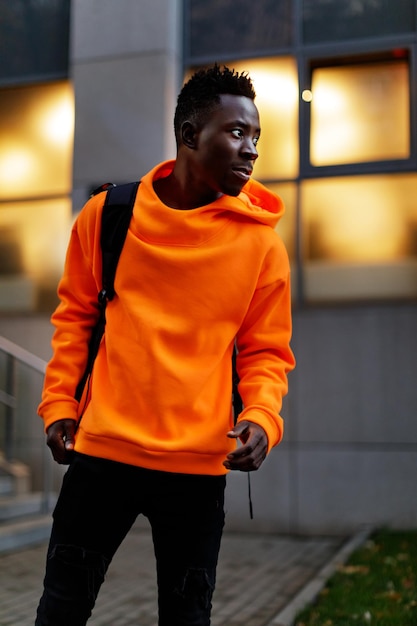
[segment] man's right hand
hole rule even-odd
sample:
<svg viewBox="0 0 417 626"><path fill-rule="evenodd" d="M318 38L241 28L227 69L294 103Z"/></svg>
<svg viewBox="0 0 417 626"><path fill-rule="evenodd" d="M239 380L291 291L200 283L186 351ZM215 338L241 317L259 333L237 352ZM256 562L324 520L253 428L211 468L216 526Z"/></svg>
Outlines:
<svg viewBox="0 0 417 626"><path fill-rule="evenodd" d="M72 453L74 449L76 421L72 419L64 419L53 423L47 430L47 444L50 448L55 461L60 464L68 464L70 461Z"/></svg>

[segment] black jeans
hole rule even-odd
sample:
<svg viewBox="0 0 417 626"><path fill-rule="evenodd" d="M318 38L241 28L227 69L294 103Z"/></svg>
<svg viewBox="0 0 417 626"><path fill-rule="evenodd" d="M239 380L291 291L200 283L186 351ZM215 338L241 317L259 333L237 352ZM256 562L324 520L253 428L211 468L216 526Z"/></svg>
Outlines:
<svg viewBox="0 0 417 626"><path fill-rule="evenodd" d="M35 626L84 626L89 618L108 567L116 551L139 514L144 514L150 521L156 559L158 588L159 626L210 626L211 600L215 585L217 562L224 522L224 499L225 477L179 474L154 471L87 456L76 454L64 478L60 495L53 515L54 519L48 551L43 593L38 608Z"/></svg>

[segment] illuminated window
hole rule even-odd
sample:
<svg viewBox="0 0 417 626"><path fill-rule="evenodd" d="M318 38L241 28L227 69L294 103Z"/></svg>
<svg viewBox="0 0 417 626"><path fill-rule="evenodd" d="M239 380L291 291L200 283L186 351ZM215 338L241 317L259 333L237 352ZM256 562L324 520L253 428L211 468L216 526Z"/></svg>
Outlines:
<svg viewBox="0 0 417 626"><path fill-rule="evenodd" d="M54 303L57 282L62 272L71 219L71 202L69 197L60 198L2 203L0 209L0 310L27 310L46 309Z"/></svg>
<svg viewBox="0 0 417 626"><path fill-rule="evenodd" d="M61 82L17 88L6 88L1 91L0 110L0 309L15 310L43 308L42 298L55 292L57 280L61 274L69 228L72 219L70 198L74 111L72 88L67 82Z"/></svg>
<svg viewBox="0 0 417 626"><path fill-rule="evenodd" d="M314 68L312 74L311 90L302 93L303 100L311 103L310 161L313 166L322 166L387 160L406 159L410 157L410 98L408 61L405 57L388 61ZM402 51L398 51L400 57L406 54Z"/></svg>
<svg viewBox="0 0 417 626"><path fill-rule="evenodd" d="M71 171L74 112L72 89L67 82L55 83L25 87L2 89L0 101L0 199L9 199L69 193L71 186Z"/></svg>
<svg viewBox="0 0 417 626"><path fill-rule="evenodd" d="M285 244L292 266L296 260L296 251L295 247L296 237L296 218L297 196L297 185L294 183L287 182L289 183L282 183L268 184L268 188L273 192L280 196L284 203L285 209L285 213L278 223L276 230Z"/></svg>
<svg viewBox="0 0 417 626"><path fill-rule="evenodd" d="M393 174L309 180L302 183L303 251L305 289L307 301L414 297L417 292L417 174Z"/></svg>
<svg viewBox="0 0 417 626"><path fill-rule="evenodd" d="M256 102L260 115L262 132L258 146L259 156L255 166L255 177L259 179L295 178L298 174L298 80L295 58L283 57L234 62L229 65L239 71L247 71L253 81L256 97Z"/></svg>

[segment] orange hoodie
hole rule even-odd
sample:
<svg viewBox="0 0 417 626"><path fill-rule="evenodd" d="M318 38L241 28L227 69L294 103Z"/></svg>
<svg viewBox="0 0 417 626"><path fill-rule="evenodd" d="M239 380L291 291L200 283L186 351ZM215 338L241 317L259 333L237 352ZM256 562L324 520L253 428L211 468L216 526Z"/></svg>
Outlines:
<svg viewBox="0 0 417 626"><path fill-rule="evenodd" d="M231 357L235 336L238 347L239 388L245 407L239 418L256 422L266 430L270 449L282 439L283 425L279 412L287 387L287 372L295 366L289 343L291 331L289 265L285 248L273 228L284 210L281 200L256 181L249 181L237 198L225 196L208 205L191 210L176 210L163 205L153 190L153 180L168 175L174 162L166 162L156 167L141 180L128 233L118 265L115 281L116 296L107 306L105 332L94 367L90 399L77 432L75 449L82 453L162 471L217 475L227 473L222 462L237 443L225 436L232 426L231 397ZM97 316L97 293L101 286L100 225L104 194L99 194L88 201L73 226L64 272L58 290L61 302L51 319L56 328L52 342L54 353L47 369L39 412L47 429L55 421L66 418L78 419L79 408L73 394L84 369L89 334Z"/></svg>

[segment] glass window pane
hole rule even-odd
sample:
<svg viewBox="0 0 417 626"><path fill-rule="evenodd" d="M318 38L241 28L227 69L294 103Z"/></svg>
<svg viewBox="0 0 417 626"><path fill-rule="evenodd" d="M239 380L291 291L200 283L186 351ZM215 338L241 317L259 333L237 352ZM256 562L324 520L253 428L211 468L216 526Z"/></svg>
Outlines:
<svg viewBox="0 0 417 626"><path fill-rule="evenodd" d="M0 65L0 82L26 82L68 76L69 35L70 25L70 0L3 0L0 4L0 57L2 61Z"/></svg>
<svg viewBox="0 0 417 626"><path fill-rule="evenodd" d="M349 66L323 67L313 70L312 83L310 158L312 165L317 166L374 161L392 159L404 159L410 157L409 81L407 60L393 62L357 64Z"/></svg>
<svg viewBox="0 0 417 626"><path fill-rule="evenodd" d="M56 286L63 268L65 253L72 221L70 198L62 198L24 202L2 203L0 207L0 310L38 310L47 308L51 300L55 298Z"/></svg>
<svg viewBox="0 0 417 626"><path fill-rule="evenodd" d="M330 41L340 41L361 38L415 32L415 0L303 0L303 36L305 43L314 43Z"/></svg>
<svg viewBox="0 0 417 626"><path fill-rule="evenodd" d="M332 300L415 297L417 293L417 174L412 174L382 175L309 180L302 183L301 192L304 273L306 297L310 301Z"/></svg>
<svg viewBox="0 0 417 626"><path fill-rule="evenodd" d="M227 64L239 71L247 71L252 79L256 93L256 104L259 111L262 131L258 146L259 157L255 165L254 173L256 178L267 180L282 178L297 178L299 168L298 151L298 77L295 59L288 57L276 57L278 58L252 59Z"/></svg>
<svg viewBox="0 0 417 626"><path fill-rule="evenodd" d="M280 196L284 203L285 207L285 213L278 223L276 230L283 241L287 250L291 264L293 265L296 260L296 218L297 196L297 187L296 183L273 183L266 186L273 192Z"/></svg>
<svg viewBox="0 0 417 626"><path fill-rule="evenodd" d="M204 57L208 59L217 60L224 55L240 54L243 49L247 54L258 53L266 50L288 48L292 42L292 0L237 0L192 0L186 4L187 11L186 20L188 37L185 48L186 57L189 62Z"/></svg>
<svg viewBox="0 0 417 626"><path fill-rule="evenodd" d="M73 94L71 85L67 81L27 87L7 88L1 90L0 105L0 199L9 199L68 193L71 188L74 111Z"/></svg>

